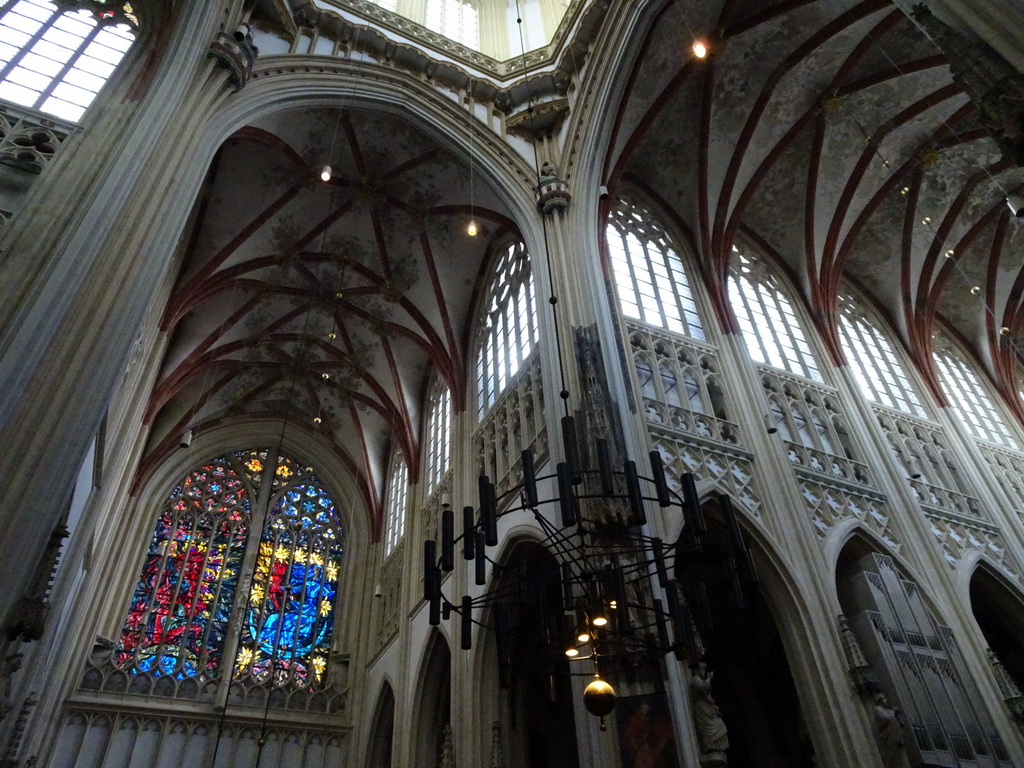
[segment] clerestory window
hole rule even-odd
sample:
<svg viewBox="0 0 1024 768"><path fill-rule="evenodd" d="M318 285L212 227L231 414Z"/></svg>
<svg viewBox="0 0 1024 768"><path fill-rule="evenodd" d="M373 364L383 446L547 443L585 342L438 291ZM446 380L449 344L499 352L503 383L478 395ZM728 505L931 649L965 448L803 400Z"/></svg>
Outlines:
<svg viewBox="0 0 1024 768"><path fill-rule="evenodd" d="M479 48L478 10L475 3L464 0L427 0L425 22L426 27L468 47L475 49Z"/></svg>
<svg viewBox="0 0 1024 768"><path fill-rule="evenodd" d="M479 322L476 343L476 372L478 416L482 417L506 388L530 356L537 343L538 335L536 299L530 261L524 246L518 242L513 242L502 248L484 301L483 315Z"/></svg>
<svg viewBox="0 0 1024 768"><path fill-rule="evenodd" d="M426 471L427 495L433 493L443 479L449 468L452 420L451 392L439 375L431 386L426 420L425 451L427 462Z"/></svg>
<svg viewBox="0 0 1024 768"><path fill-rule="evenodd" d="M311 469L267 450L251 450L220 456L191 470L162 504L113 658L128 673L208 680L230 674L230 679L310 690L324 683L333 629L338 579L342 556L342 524L333 500ZM231 634L228 621L237 603L241 605L241 630ZM247 592L239 593L239 584L249 584Z"/></svg>
<svg viewBox="0 0 1024 768"><path fill-rule="evenodd" d="M948 339L936 334L933 338L933 357L938 367L943 388L949 397L950 406L975 437L1015 449L1019 447L1002 416L997 409L981 380L974 369Z"/></svg>
<svg viewBox="0 0 1024 768"><path fill-rule="evenodd" d="M49 0L0 0L0 99L37 110L70 121L78 121L134 43L138 20L130 3L99 0L80 0L58 4Z"/></svg>
<svg viewBox="0 0 1024 768"><path fill-rule="evenodd" d="M385 530L385 557L394 552L404 535L407 514L408 494L408 472L405 460L397 451L392 460L387 480L386 491Z"/></svg>
<svg viewBox="0 0 1024 768"><path fill-rule="evenodd" d="M743 339L750 355L757 362L817 381L823 380L793 306L777 276L767 269L762 261L734 246L734 256L730 271L729 294L731 305L739 323Z"/></svg>
<svg viewBox="0 0 1024 768"><path fill-rule="evenodd" d="M844 354L850 364L851 370L862 392L872 402L917 416L925 417L925 412L896 352L886 335L879 326L850 295L842 295L839 299L839 335Z"/></svg>
<svg viewBox="0 0 1024 768"><path fill-rule="evenodd" d="M621 197L611 210L606 228L606 241L615 279L620 305L624 315L642 322L701 340L705 340L705 334L681 256L665 229L650 210L630 198Z"/></svg>

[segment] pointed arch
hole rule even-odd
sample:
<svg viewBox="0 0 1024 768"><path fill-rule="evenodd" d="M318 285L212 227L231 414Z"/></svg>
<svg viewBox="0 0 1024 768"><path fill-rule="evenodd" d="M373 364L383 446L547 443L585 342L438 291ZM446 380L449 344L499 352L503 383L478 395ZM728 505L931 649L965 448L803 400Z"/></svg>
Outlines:
<svg viewBox="0 0 1024 768"><path fill-rule="evenodd" d="M370 732L366 764L367 768L391 768L394 736L395 706L395 697L391 684L385 680L381 685L371 719Z"/></svg>

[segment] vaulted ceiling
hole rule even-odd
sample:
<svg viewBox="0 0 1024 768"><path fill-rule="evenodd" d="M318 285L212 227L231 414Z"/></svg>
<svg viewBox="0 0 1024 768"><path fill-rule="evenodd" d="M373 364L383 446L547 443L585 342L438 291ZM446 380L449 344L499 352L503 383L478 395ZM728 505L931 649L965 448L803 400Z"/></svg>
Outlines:
<svg viewBox="0 0 1024 768"><path fill-rule="evenodd" d="M429 376L436 370L461 404L465 389L463 370L467 315L491 244L513 229L499 202L468 166L421 129L393 114L349 108L277 112L244 128L223 146L211 168L181 272L162 321L172 340L146 417L153 422L150 463L174 447L185 428L206 429L226 419L268 417L321 435L361 482L370 509L378 509L381 479L389 450L400 449L414 472L418 464L420 411ZM476 237L465 234L471 214L481 228ZM333 166L328 183L319 178L324 164Z"/></svg>
<svg viewBox="0 0 1024 768"><path fill-rule="evenodd" d="M946 59L899 9L886 0L784 0L681 0L652 6L650 22L633 42L636 60L624 74L621 99L604 111L612 132L603 175L613 189L628 184L645 192L688 239L713 293L721 297L732 244L742 237L790 268L834 354L834 297L846 279L876 299L928 376L929 342L937 317L963 338L998 376L1008 399L1016 400L1016 345L1022 334L1024 223L1011 217L1003 197L1024 184L1024 171L1004 161L967 97L953 84ZM281 418L325 437L360 481L370 510L379 511L383 469L390 448L401 449L415 472L424 392L435 369L451 387L458 408L466 401L468 317L494 240L516 228L499 198L427 129L395 114L352 108L279 112L256 121L229 139L216 158L196 214L180 277L162 320L171 342L147 415L153 426L147 465L165 456L188 425L202 429L238 416ZM691 56L690 40L704 34L713 52L703 61ZM471 206L484 231L473 239L464 234ZM614 4L603 22L614 27L629 4ZM334 167L330 183L317 178L324 162ZM573 163L563 167L572 186Z"/></svg>
<svg viewBox="0 0 1024 768"><path fill-rule="evenodd" d="M745 238L791 269L835 355L834 300L844 280L864 289L883 308L927 376L931 376L930 341L937 317L975 349L980 359L999 375L1004 393L1016 408L1017 344L1022 334L1021 301L1024 225L1010 213L1004 198L1024 185L1024 170L1005 160L980 123L978 110L952 79L947 59L901 10L888 1L790 0L772 3L730 0L723 2L677 2L664 5L641 46L616 123L605 177L646 190L685 232L712 285L721 285L736 238ZM702 61L692 56L689 43L695 36L707 36L712 54ZM999 336L1004 325L1013 333Z"/></svg>

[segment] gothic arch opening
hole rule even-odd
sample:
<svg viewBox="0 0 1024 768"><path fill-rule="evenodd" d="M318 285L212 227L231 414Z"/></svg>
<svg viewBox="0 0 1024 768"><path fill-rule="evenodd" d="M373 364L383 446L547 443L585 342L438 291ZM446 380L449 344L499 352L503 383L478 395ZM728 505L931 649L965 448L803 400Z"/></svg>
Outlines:
<svg viewBox="0 0 1024 768"><path fill-rule="evenodd" d="M728 732L728 764L733 768L811 768L815 763L815 756L797 692L790 660L780 630L781 602L775 598L774 580L766 558L753 541L751 548L760 578L757 585L744 585L731 576L731 570L724 560L730 550L730 535L715 499L704 504L708 532L702 539L702 552L677 552L675 575L683 586L704 650L703 660L711 674L712 694ZM702 724L698 713L695 724L699 734Z"/></svg>
<svg viewBox="0 0 1024 768"><path fill-rule="evenodd" d="M419 766L437 766L445 740L445 730L451 723L451 653L446 639L438 632L434 632L428 642L415 707L416 716L412 753L415 757L413 764Z"/></svg>
<svg viewBox="0 0 1024 768"><path fill-rule="evenodd" d="M577 768L579 764L574 705L585 684L584 679L570 675L570 666L564 657L552 660L551 648L557 648L559 657L564 641L564 618L559 567L554 555L535 542L521 542L509 548L498 563L497 593L508 598L492 614L491 623L495 625L498 611L504 613L500 621L505 631L491 633L484 645L484 662L497 668L496 678L499 689L499 707L506 764L530 768Z"/></svg>
<svg viewBox="0 0 1024 768"><path fill-rule="evenodd" d="M965 662L952 628L945 626L917 583L890 556L882 554L860 534L851 539L841 551L837 564L838 599L842 608L844 641L853 678L873 718L874 733L883 766L900 765L908 759L912 765L970 764L991 765L1010 758Z"/></svg>
<svg viewBox="0 0 1024 768"><path fill-rule="evenodd" d="M395 698L392 688L388 683L384 683L380 693L371 727L367 763L367 768L391 768L393 747L395 704Z"/></svg>
<svg viewBox="0 0 1024 768"><path fill-rule="evenodd" d="M981 563L974 572L970 584L971 609L989 648L1018 689L1024 690L1024 599L1007 585L987 564Z"/></svg>

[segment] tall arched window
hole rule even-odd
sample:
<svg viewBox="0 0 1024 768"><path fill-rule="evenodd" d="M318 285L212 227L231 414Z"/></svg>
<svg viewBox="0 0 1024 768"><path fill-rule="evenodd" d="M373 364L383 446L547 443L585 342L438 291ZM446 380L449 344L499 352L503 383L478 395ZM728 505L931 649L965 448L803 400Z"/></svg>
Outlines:
<svg viewBox="0 0 1024 768"><path fill-rule="evenodd" d="M426 5L425 26L447 37L468 47L476 49L479 45L478 18L478 9L475 3L467 0L427 0Z"/></svg>
<svg viewBox="0 0 1024 768"><path fill-rule="evenodd" d="M452 425L452 407L450 390L438 375L433 383L428 401L425 441L425 451L427 460L426 475L426 485L427 495L431 494L440 483L448 470L450 458L450 432Z"/></svg>
<svg viewBox="0 0 1024 768"><path fill-rule="evenodd" d="M404 535L407 512L408 486L408 472L406 462L397 451L392 460L387 480L386 492L385 531L385 556L390 555L394 551Z"/></svg>
<svg viewBox="0 0 1024 768"><path fill-rule="evenodd" d="M651 211L629 198L622 196L611 210L606 228L606 240L616 283L621 308L625 316L704 341L705 335L681 257L664 228Z"/></svg>
<svg viewBox="0 0 1024 768"><path fill-rule="evenodd" d="M926 416L924 410L893 347L879 326L850 295L841 295L839 299L839 327L841 344L854 376L865 396L870 400L884 406L922 417Z"/></svg>
<svg viewBox="0 0 1024 768"><path fill-rule="evenodd" d="M334 620L335 600L342 550L342 527L334 503L311 469L282 456L268 463L268 452L252 450L221 456L191 470L182 482L175 487L161 508L115 653L116 664L128 672L208 679L222 676L224 655L237 649L231 673L234 678L285 687L316 687L324 679ZM238 600L244 604L241 636L228 637L228 620ZM238 583L250 583L248 594L236 594Z"/></svg>
<svg viewBox="0 0 1024 768"><path fill-rule="evenodd" d="M735 246L729 284L729 294L732 307L739 323L744 341L752 358L757 362L817 381L822 381L822 377L792 305L777 277L768 270L763 262L754 258Z"/></svg>
<svg viewBox="0 0 1024 768"><path fill-rule="evenodd" d="M985 387L973 368L949 340L937 333L933 338L933 357L938 367L943 387L950 400L950 407L959 415L974 437L1015 449L1019 447Z"/></svg>
<svg viewBox="0 0 1024 768"><path fill-rule="evenodd" d="M130 3L107 0L80 0L58 4L49 0L0 0L0 99L31 108L71 121L78 121L133 44L138 21Z"/></svg>
<svg viewBox="0 0 1024 768"><path fill-rule="evenodd" d="M482 416L493 404L533 351L538 337L536 300L530 260L523 245L514 241L503 248L484 302L484 311L478 331L476 360L478 416Z"/></svg>

